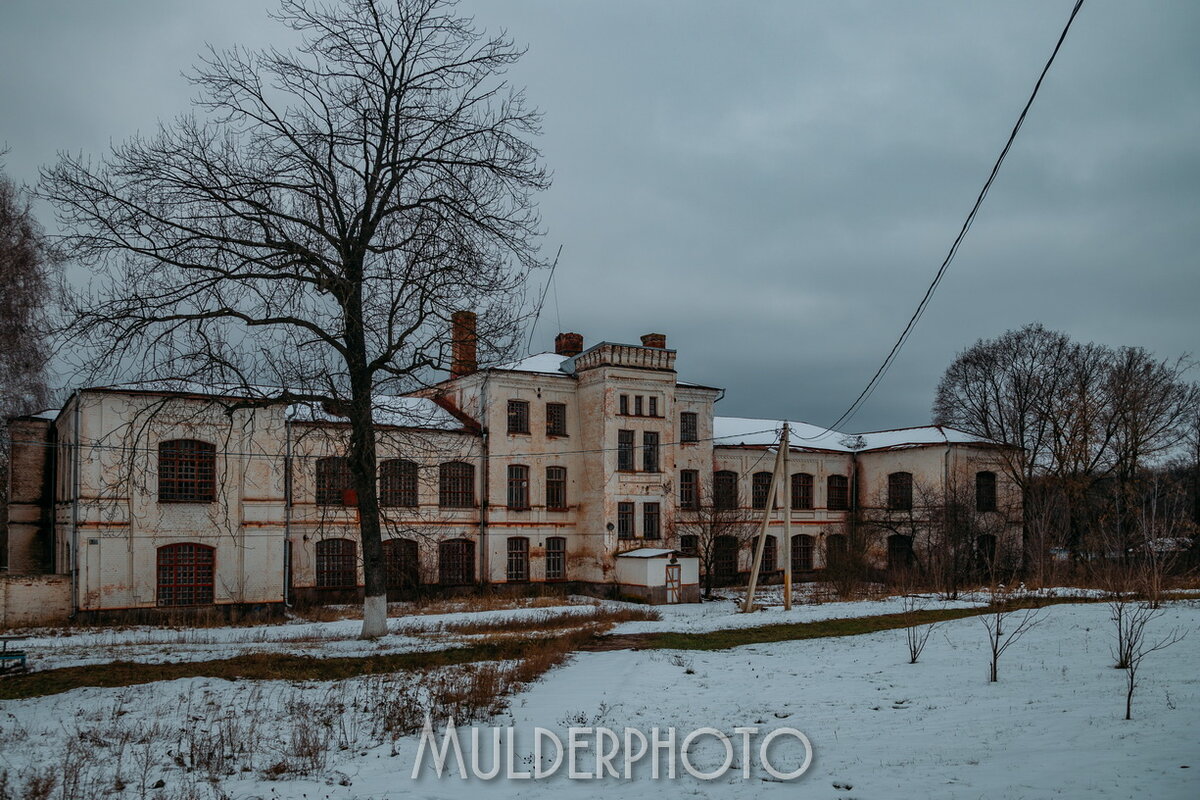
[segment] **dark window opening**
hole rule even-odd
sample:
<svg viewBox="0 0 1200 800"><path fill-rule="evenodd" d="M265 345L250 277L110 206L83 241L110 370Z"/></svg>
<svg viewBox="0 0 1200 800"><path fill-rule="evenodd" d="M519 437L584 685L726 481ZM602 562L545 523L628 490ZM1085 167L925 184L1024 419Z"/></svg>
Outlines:
<svg viewBox="0 0 1200 800"><path fill-rule="evenodd" d="M215 445L207 442L194 440L174 440L159 443L158 480L158 501L168 503L209 503L215 500Z"/></svg>
<svg viewBox="0 0 1200 800"><path fill-rule="evenodd" d="M694 412L684 412L680 414L680 442L698 442L698 415Z"/></svg>
<svg viewBox="0 0 1200 800"><path fill-rule="evenodd" d="M439 583L443 585L463 585L473 582L475 567L475 549L474 542L464 539L451 539L439 543Z"/></svg>
<svg viewBox="0 0 1200 800"><path fill-rule="evenodd" d="M546 580L563 580L567 579L566 562L566 539L562 537L547 537L546 542L546 557L545 576Z"/></svg>
<svg viewBox="0 0 1200 800"><path fill-rule="evenodd" d="M507 508L511 510L526 510L530 508L529 495L529 467L525 465L509 465L507 471Z"/></svg>
<svg viewBox="0 0 1200 800"><path fill-rule="evenodd" d="M681 535L679 539L679 549L681 553L686 555L697 556L699 551L699 537L696 535L689 534L687 535Z"/></svg>
<svg viewBox="0 0 1200 800"><path fill-rule="evenodd" d="M406 590L414 589L420 586L418 551L417 541L408 539L387 539L382 542L387 589Z"/></svg>
<svg viewBox="0 0 1200 800"><path fill-rule="evenodd" d="M640 395L634 397L634 414L637 416L643 416L643 405L644 397Z"/></svg>
<svg viewBox="0 0 1200 800"><path fill-rule="evenodd" d="M893 510L911 510L913 506L913 481L912 474L908 472L895 472L888 475L888 509Z"/></svg>
<svg viewBox="0 0 1200 800"><path fill-rule="evenodd" d="M342 505L348 506L357 504L357 500L354 496L353 483L348 459L344 457L326 457L316 460L316 501L317 505L334 506Z"/></svg>
<svg viewBox="0 0 1200 800"><path fill-rule="evenodd" d="M911 568L915 562L915 555L913 547L913 537L901 534L892 534L887 541L888 551L887 560L888 570L902 570Z"/></svg>
<svg viewBox="0 0 1200 800"><path fill-rule="evenodd" d="M525 537L509 537L507 541L507 560L506 577L508 582L523 582L529 580L529 540Z"/></svg>
<svg viewBox="0 0 1200 800"><path fill-rule="evenodd" d="M752 477L752 504L754 509L766 509L771 486L773 479L773 473L767 472L756 472Z"/></svg>
<svg viewBox="0 0 1200 800"><path fill-rule="evenodd" d="M386 507L418 507L418 466L415 462L399 459L390 459L382 462L379 467L380 494L379 499L380 505Z"/></svg>
<svg viewBox="0 0 1200 800"><path fill-rule="evenodd" d="M567 436L566 405L562 403L546 403L546 432L548 436Z"/></svg>
<svg viewBox="0 0 1200 800"><path fill-rule="evenodd" d="M738 475L735 471L722 470L714 473L713 486L713 500L714 508L721 510L737 509L738 505Z"/></svg>
<svg viewBox="0 0 1200 800"><path fill-rule="evenodd" d="M848 553L847 540L845 534L832 534L827 537L826 544L826 567L839 567L844 565L848 557Z"/></svg>
<svg viewBox="0 0 1200 800"><path fill-rule="evenodd" d="M660 504L656 502L648 502L643 504L643 538L656 540L661 538L660 509Z"/></svg>
<svg viewBox="0 0 1200 800"><path fill-rule="evenodd" d="M509 400L507 407L507 432L511 434L530 434L530 425L529 402L520 400Z"/></svg>
<svg viewBox="0 0 1200 800"><path fill-rule="evenodd" d="M687 469L680 471L679 495L680 509L694 510L699 508L700 493L699 484L699 471Z"/></svg>
<svg viewBox="0 0 1200 800"><path fill-rule="evenodd" d="M619 502L617 516L617 531L619 539L630 539L634 538L634 517L635 511L633 502Z"/></svg>
<svg viewBox="0 0 1200 800"><path fill-rule="evenodd" d="M157 606L181 606L211 604L214 599L214 587L215 549L209 546L189 543L181 543L160 547L157 551Z"/></svg>
<svg viewBox="0 0 1200 800"><path fill-rule="evenodd" d="M643 431L643 469L647 472L659 472L660 460L659 433L651 431Z"/></svg>
<svg viewBox="0 0 1200 800"><path fill-rule="evenodd" d="M469 508L475 506L474 489L474 466L464 462L450 462L439 465L439 506L445 508Z"/></svg>
<svg viewBox="0 0 1200 800"><path fill-rule="evenodd" d="M632 471L635 469L634 460L634 431L630 430L618 430L617 470L622 471Z"/></svg>
<svg viewBox="0 0 1200 800"><path fill-rule="evenodd" d="M769 573L777 570L777 541L775 535L768 535L764 541L763 555L760 567L760 571L764 573Z"/></svg>
<svg viewBox="0 0 1200 800"><path fill-rule="evenodd" d="M567 510L567 471L566 467L553 466L546 468L546 508L550 510Z"/></svg>
<svg viewBox="0 0 1200 800"><path fill-rule="evenodd" d="M658 417L658 399L655 395L648 397L648 415L652 417Z"/></svg>
<svg viewBox="0 0 1200 800"><path fill-rule="evenodd" d="M623 394L619 396L619 414L624 415L629 415L629 396Z"/></svg>
<svg viewBox="0 0 1200 800"><path fill-rule="evenodd" d="M715 538L713 542L713 569L714 577L721 581L729 581L736 577L738 570L738 539L733 536L723 535Z"/></svg>
<svg viewBox="0 0 1200 800"><path fill-rule="evenodd" d="M827 509L832 510L844 511L849 509L849 484L847 476L837 475L830 475L827 479Z"/></svg>
<svg viewBox="0 0 1200 800"><path fill-rule="evenodd" d="M792 536L792 572L811 571L814 567L814 537L803 534L798 534Z"/></svg>
<svg viewBox="0 0 1200 800"><path fill-rule="evenodd" d="M997 488L996 473L989 471L981 471L976 473L976 511L982 513L997 511Z"/></svg>
<svg viewBox="0 0 1200 800"><path fill-rule="evenodd" d="M318 588L354 588L358 586L357 571L357 554L356 543L349 539L336 538L320 540L315 544L316 562L316 582Z"/></svg>
<svg viewBox="0 0 1200 800"><path fill-rule="evenodd" d="M814 508L813 490L814 486L813 476L808 473L796 473L791 476L791 506L793 510L810 510Z"/></svg>

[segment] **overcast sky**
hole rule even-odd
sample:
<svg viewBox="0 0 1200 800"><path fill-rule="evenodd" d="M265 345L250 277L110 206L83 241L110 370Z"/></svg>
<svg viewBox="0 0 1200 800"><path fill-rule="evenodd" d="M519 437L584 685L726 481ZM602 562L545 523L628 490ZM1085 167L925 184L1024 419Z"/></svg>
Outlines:
<svg viewBox="0 0 1200 800"><path fill-rule="evenodd" d="M460 8L489 30L504 27L530 50L511 76L545 114L542 149L555 183L541 198L548 256L563 245L557 278L535 336L535 350L549 348L558 327L580 331L587 341L634 341L649 330L666 333L684 379L728 388L718 413L830 423L861 390L906 322L958 230L1069 14L1070 0L1011 2L776 2L463 0ZM848 427L857 430L925 424L937 380L956 352L977 340L1035 320L1084 340L1142 345L1164 356L1200 350L1200 46L1200 4L1192 0L1141 3L1089 0L1078 17L1004 168L939 293L884 384ZM25 182L60 149L93 153L187 109L193 92L180 75L203 47L287 41L259 0L5 0L0 8L0 142L8 144L7 172Z"/></svg>

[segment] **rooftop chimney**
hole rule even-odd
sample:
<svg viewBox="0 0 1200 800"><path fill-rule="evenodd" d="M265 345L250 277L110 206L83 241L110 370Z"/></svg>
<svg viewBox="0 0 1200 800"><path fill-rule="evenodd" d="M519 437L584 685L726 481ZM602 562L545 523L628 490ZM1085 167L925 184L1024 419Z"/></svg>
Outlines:
<svg viewBox="0 0 1200 800"><path fill-rule="evenodd" d="M568 332L558 333L555 339L555 353L567 357L571 357L577 355L583 351L583 336L578 333Z"/></svg>
<svg viewBox="0 0 1200 800"><path fill-rule="evenodd" d="M666 349L666 338L665 334L655 333L649 333L641 337L642 346L649 348Z"/></svg>
<svg viewBox="0 0 1200 800"><path fill-rule="evenodd" d="M457 311L452 314L451 325L452 362L450 372L452 377L461 377L473 373L477 370L476 329L477 318L475 313L470 311Z"/></svg>

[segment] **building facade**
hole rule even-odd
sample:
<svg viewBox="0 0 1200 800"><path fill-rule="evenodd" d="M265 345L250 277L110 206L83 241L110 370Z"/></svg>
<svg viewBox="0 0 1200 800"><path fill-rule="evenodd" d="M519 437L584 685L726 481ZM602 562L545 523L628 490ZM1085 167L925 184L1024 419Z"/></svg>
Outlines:
<svg viewBox="0 0 1200 800"><path fill-rule="evenodd" d="M637 345L602 342L585 349L578 333L559 334L555 352L478 370L471 336L457 332L451 378L413 396L380 398L377 403L379 474L389 592L398 597L423 589L506 584L567 583L586 591L618 593L617 555L644 547L695 553L711 533L719 556L710 566L722 580L734 580L750 566L749 536L763 516L781 421L717 417L722 390L678 380L675 353L661 334L649 334ZM71 611L89 613L189 606L252 607L300 602L345 601L361 595L362 578L356 502L345 461L347 427L324 409L196 387L116 386L81 389L57 412L15 420L7 550L10 573L66 575ZM882 532L869 557L877 569L918 566L936 541L920 539L931 509L962 487L969 487L971 514L995 522L973 545L990 564L1013 550L1019 529L1006 509L1019 507L1020 497L1003 479L996 445L949 429L933 427L850 435L791 422L790 475L769 520L764 572L779 573L784 514L790 517L794 571L815 578L839 553L851 522L871 521ZM469 333L469 314L455 320Z"/></svg>

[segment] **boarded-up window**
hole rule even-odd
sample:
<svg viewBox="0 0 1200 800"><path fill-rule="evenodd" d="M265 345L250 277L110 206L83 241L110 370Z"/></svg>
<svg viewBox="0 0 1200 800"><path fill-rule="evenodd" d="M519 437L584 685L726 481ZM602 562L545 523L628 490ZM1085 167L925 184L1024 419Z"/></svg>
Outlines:
<svg viewBox="0 0 1200 800"><path fill-rule="evenodd" d="M755 472L752 478L752 504L754 509L766 509L768 497L773 477L773 472Z"/></svg>
<svg viewBox="0 0 1200 800"><path fill-rule="evenodd" d="M735 471L722 470L714 473L713 484L713 504L716 509L734 509L738 507L738 475Z"/></svg>
<svg viewBox="0 0 1200 800"><path fill-rule="evenodd" d="M546 580L565 580L567 576L566 565L566 537L551 536L546 539L546 559L545 576Z"/></svg>
<svg viewBox="0 0 1200 800"><path fill-rule="evenodd" d="M812 570L814 565L814 537L803 534L798 534L792 536L792 571L796 572Z"/></svg>
<svg viewBox="0 0 1200 800"><path fill-rule="evenodd" d="M525 465L514 465L508 465L507 494L507 507L511 510L526 510L530 507L529 496L529 467Z"/></svg>
<svg viewBox="0 0 1200 800"><path fill-rule="evenodd" d="M382 542L387 589L410 590L420 586L418 551L417 542L409 539L387 539Z"/></svg>
<svg viewBox="0 0 1200 800"><path fill-rule="evenodd" d="M379 469L380 493L379 498L380 505L386 507L418 507L418 465L412 461L400 459L391 459L380 462Z"/></svg>
<svg viewBox="0 0 1200 800"><path fill-rule="evenodd" d="M356 504L348 459L343 457L323 457L316 460L316 504L321 505L332 506Z"/></svg>
<svg viewBox="0 0 1200 800"><path fill-rule="evenodd" d="M680 415L680 442L694 442L698 441L698 415L694 412L682 412Z"/></svg>
<svg viewBox="0 0 1200 800"><path fill-rule="evenodd" d="M838 510L842 511L849 510L849 484L847 476L837 475L830 475L827 479L827 509L832 510Z"/></svg>
<svg viewBox="0 0 1200 800"><path fill-rule="evenodd" d="M214 598L214 579L215 551L213 547L190 543L180 543L157 548L157 606L180 606L210 604Z"/></svg>
<svg viewBox="0 0 1200 800"><path fill-rule="evenodd" d="M509 400L507 408L507 432L511 434L527 434L530 432L529 413L529 402L520 400Z"/></svg>
<svg viewBox="0 0 1200 800"><path fill-rule="evenodd" d="M448 462L439 465L439 506L445 508L469 508L475 506L474 491L474 466L464 462Z"/></svg>
<svg viewBox="0 0 1200 800"><path fill-rule="evenodd" d="M619 539L630 539L634 538L635 512L634 502L619 502L617 516L617 531Z"/></svg>
<svg viewBox="0 0 1200 800"><path fill-rule="evenodd" d="M895 472L888 475L888 509L893 510L911 510L913 506L913 478L910 472Z"/></svg>
<svg viewBox="0 0 1200 800"><path fill-rule="evenodd" d="M791 507L795 510L810 510L814 508L813 491L814 483L812 474L806 473L796 473L791 476Z"/></svg>
<svg viewBox="0 0 1200 800"><path fill-rule="evenodd" d="M357 586L357 560L356 543L351 539L336 538L320 540L315 544L316 562L316 582L318 588L353 588Z"/></svg>
<svg viewBox="0 0 1200 800"><path fill-rule="evenodd" d="M567 510L567 468L559 466L546 467L546 508L550 510Z"/></svg>
<svg viewBox="0 0 1200 800"><path fill-rule="evenodd" d="M997 486L996 473L991 471L981 471L976 473L976 511L981 512L994 512L997 508Z"/></svg>
<svg viewBox="0 0 1200 800"><path fill-rule="evenodd" d="M525 537L508 537L507 542L507 565L506 576L508 582L521 582L529 580L529 540Z"/></svg>
<svg viewBox="0 0 1200 800"><path fill-rule="evenodd" d="M453 539L439 542L439 561L438 565L439 581L440 585L463 585L473 582L475 570L475 551L474 542L464 539Z"/></svg>
<svg viewBox="0 0 1200 800"><path fill-rule="evenodd" d="M622 471L632 471L635 469L634 462L634 450L635 446L634 437L634 431L630 430L618 430L617 470Z"/></svg>
<svg viewBox="0 0 1200 800"><path fill-rule="evenodd" d="M546 431L548 436L567 436L567 428L566 405L562 403L551 402L546 404Z"/></svg>
<svg viewBox="0 0 1200 800"><path fill-rule="evenodd" d="M656 502L648 502L643 504L643 538L656 540L661 538L661 525L660 504Z"/></svg>
<svg viewBox="0 0 1200 800"><path fill-rule="evenodd" d="M699 484L699 470L684 469L680 471L679 496L680 508L687 510L693 510L698 508L700 495Z"/></svg>
<svg viewBox="0 0 1200 800"><path fill-rule="evenodd" d="M209 503L215 500L215 446L208 442L193 440L173 440L159 443L158 478L158 502L171 503Z"/></svg>

